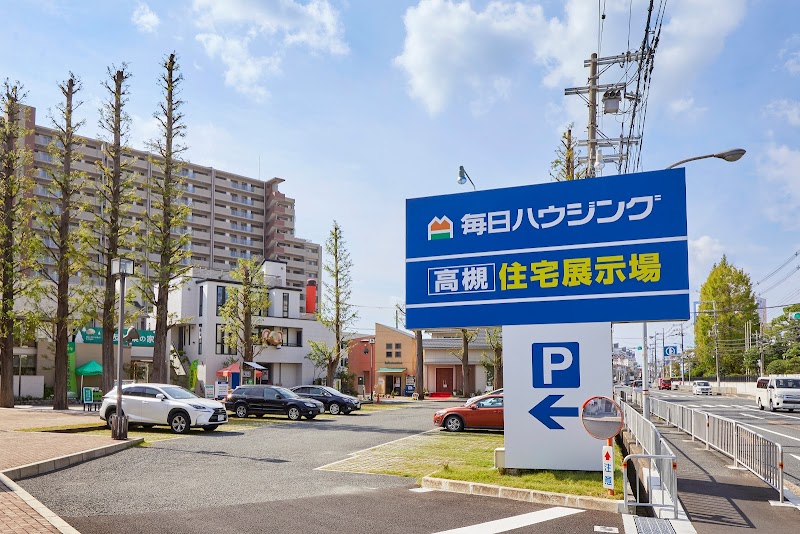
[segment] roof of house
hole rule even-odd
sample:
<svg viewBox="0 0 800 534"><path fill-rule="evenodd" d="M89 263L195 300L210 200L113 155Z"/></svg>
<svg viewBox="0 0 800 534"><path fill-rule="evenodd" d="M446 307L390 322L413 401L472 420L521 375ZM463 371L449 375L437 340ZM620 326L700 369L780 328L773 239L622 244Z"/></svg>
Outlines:
<svg viewBox="0 0 800 534"><path fill-rule="evenodd" d="M423 349L460 349L462 344L462 340L460 336L459 337L447 338L433 338L423 339ZM491 347L487 340L486 331L483 329L479 329L477 337L473 341L469 343L469 348L484 349L490 349Z"/></svg>
<svg viewBox="0 0 800 534"><path fill-rule="evenodd" d="M415 336L409 332L401 329L396 328L380 323L376 323L376 332L378 326L382 327L395 332L406 336L410 338L414 338Z"/></svg>

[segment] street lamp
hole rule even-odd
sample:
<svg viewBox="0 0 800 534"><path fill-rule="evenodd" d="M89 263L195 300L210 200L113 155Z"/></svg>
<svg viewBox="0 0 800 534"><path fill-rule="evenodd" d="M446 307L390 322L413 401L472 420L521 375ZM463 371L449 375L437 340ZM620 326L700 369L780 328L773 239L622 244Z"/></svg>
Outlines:
<svg viewBox="0 0 800 534"><path fill-rule="evenodd" d="M473 186L473 190L477 190L474 183L469 176L462 165L459 168L459 173L458 184L463 185L469 180L470 184Z"/></svg>
<svg viewBox="0 0 800 534"><path fill-rule="evenodd" d="M643 374L642 378L643 394L643 416L648 422L650 419L649 404L648 377L646 376L648 371L647 338L647 322L643 322ZM664 170L671 169L689 162L709 158L715 158L722 159L729 162L734 162L740 159L746 153L745 149L738 148L722 152L693 157L681 160L669 166ZM719 388L719 374L718 355L717 358L717 380Z"/></svg>
<svg viewBox="0 0 800 534"><path fill-rule="evenodd" d="M134 264L132 260L123 258L114 258L111 263L111 272L113 276L118 276L120 283L118 332L117 362L116 360L117 374L116 403L116 411L112 421L112 439L121 440L127 439L128 419L126 415L123 415L122 406L122 384L123 372L122 368L123 352L123 342L128 335L123 337L125 298L125 285L126 277L134 274ZM127 334L132 335L132 331Z"/></svg>
<svg viewBox="0 0 800 534"><path fill-rule="evenodd" d="M734 162L738 160L746 153L745 149L738 148L722 152L693 157L679 161L665 168L667 169L671 169L691 161L709 158L718 158L730 162Z"/></svg>

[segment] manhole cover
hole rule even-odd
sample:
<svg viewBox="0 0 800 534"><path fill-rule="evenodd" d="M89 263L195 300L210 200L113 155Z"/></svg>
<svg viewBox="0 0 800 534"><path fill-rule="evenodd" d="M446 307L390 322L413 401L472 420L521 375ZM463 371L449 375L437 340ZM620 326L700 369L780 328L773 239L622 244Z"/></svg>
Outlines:
<svg viewBox="0 0 800 534"><path fill-rule="evenodd" d="M676 534L671 524L666 520L657 518L635 517L634 519L639 534Z"/></svg>

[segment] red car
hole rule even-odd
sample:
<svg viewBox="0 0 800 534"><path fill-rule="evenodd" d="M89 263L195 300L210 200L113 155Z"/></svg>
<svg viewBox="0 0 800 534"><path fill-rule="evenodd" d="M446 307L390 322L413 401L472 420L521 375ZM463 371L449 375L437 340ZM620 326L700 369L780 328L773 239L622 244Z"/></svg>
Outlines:
<svg viewBox="0 0 800 534"><path fill-rule="evenodd" d="M658 386L657 386L659 390L671 390L672 388L671 379L667 378L660 378L658 382Z"/></svg>
<svg viewBox="0 0 800 534"><path fill-rule="evenodd" d="M433 423L437 426L442 426L448 431L457 432L467 428L477 428L504 429L503 395L488 395L470 404L439 410L433 415Z"/></svg>

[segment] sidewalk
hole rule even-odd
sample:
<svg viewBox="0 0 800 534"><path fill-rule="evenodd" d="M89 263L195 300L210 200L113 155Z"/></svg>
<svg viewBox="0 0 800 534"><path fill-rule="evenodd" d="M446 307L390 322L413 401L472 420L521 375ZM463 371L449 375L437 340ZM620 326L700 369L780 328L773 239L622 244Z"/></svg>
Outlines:
<svg viewBox="0 0 800 534"><path fill-rule="evenodd" d="M86 423L95 424L100 421L96 412L92 413L75 410L55 411L47 407L19 408L0 408L0 465L0 532L13 534L36 533L69 533L74 534L78 532L17 485L13 481L64 467L112 452L127 446L128 442L115 441L108 437L94 435L34 432L20 432L25 428L38 428Z"/></svg>
<svg viewBox="0 0 800 534"><path fill-rule="evenodd" d="M765 532L796 532L800 512L797 507L787 502L785 506L774 506L769 501L777 501L779 493L747 470L730 468L733 461L714 451L706 451L703 443L691 441L691 437L678 429L662 423L655 424L677 456L678 474L678 495L688 517L698 534L732 534L738 529L754 529Z"/></svg>

